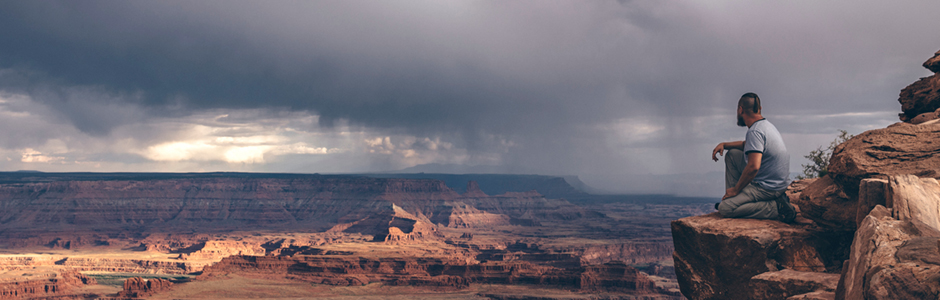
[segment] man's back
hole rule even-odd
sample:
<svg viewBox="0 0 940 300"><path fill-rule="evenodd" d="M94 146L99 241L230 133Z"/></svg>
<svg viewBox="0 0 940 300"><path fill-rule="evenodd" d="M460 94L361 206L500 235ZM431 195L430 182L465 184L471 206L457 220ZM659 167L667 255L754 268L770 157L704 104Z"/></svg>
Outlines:
<svg viewBox="0 0 940 300"><path fill-rule="evenodd" d="M778 191L786 189L789 184L789 155L781 135L771 123L764 118L752 124L748 130L746 136L744 148L745 154L753 152L762 152L761 166L757 174L754 178L752 182L765 189L773 191Z"/></svg>

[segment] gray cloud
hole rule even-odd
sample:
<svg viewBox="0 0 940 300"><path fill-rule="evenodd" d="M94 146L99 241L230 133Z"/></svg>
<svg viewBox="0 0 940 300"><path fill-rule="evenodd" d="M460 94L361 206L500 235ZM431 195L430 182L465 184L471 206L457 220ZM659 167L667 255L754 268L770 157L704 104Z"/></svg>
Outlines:
<svg viewBox="0 0 940 300"><path fill-rule="evenodd" d="M0 3L0 89L11 94L27 95L52 118L63 120L80 132L104 141L122 134L141 137L139 143L167 141L176 130L143 125L219 110L309 113L318 121L307 130L367 131L366 138L390 136L400 139L437 140L467 151L438 157L424 151L428 159L452 163L499 163L508 171L605 176L706 172L716 168L703 158L715 142L742 134L733 124L733 100L746 91L757 91L765 101L766 114L787 134L813 136L824 144L835 128L858 129L887 125L882 117L898 110L897 91L926 73L918 64L938 48L934 13L940 5L926 2L892 3L867 2L769 3L623 1L506 2L502 1L343 1L333 2L171 1L149 2L97 1L31 1ZM372 154L345 159L366 160L372 166L311 160L309 168L343 166L361 170L396 168L413 161ZM272 160L257 170L277 171L291 166ZM65 129L49 124L43 135L58 136ZM245 116L245 123L261 122L277 116ZM824 117L835 114L855 112L857 117ZM113 133L138 128L141 133ZM415 141L415 149L428 146Z"/></svg>

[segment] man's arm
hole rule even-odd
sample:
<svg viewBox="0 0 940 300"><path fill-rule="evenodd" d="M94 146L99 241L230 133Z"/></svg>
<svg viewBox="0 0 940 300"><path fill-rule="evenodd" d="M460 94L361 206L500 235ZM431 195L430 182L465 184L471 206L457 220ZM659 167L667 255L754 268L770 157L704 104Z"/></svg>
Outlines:
<svg viewBox="0 0 940 300"><path fill-rule="evenodd" d="M713 161L719 161L716 155L723 155L723 151L726 149L738 149L743 150L744 146L744 141L735 141L733 142L726 142L720 143L714 148L712 156Z"/></svg>
<svg viewBox="0 0 940 300"><path fill-rule="evenodd" d="M762 153L760 152L751 152L747 154L748 162L743 171L736 185L726 190L726 194L722 198L722 200L735 196L747 186L754 178L759 170L761 165Z"/></svg>

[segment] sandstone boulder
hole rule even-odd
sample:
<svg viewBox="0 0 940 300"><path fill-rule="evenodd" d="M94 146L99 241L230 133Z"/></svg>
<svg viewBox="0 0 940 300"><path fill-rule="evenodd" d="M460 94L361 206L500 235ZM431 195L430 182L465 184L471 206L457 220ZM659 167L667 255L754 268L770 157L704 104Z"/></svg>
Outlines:
<svg viewBox="0 0 940 300"><path fill-rule="evenodd" d="M799 198L804 190L813 183L819 179L817 178L811 178L809 179L802 179L793 181L787 188L786 193L791 203L796 204L799 202Z"/></svg>
<svg viewBox="0 0 940 300"><path fill-rule="evenodd" d="M804 189L793 203L800 207L803 216L814 221L821 227L839 230L853 230L856 226L855 219L857 208L857 201L848 197L842 190L840 186L834 182L832 178L827 175L813 181Z"/></svg>
<svg viewBox="0 0 940 300"><path fill-rule="evenodd" d="M675 249L674 256L675 268L682 293L690 299L747 299L751 292L746 288L753 277L759 274L787 269L806 272L837 272L845 259L852 235L843 232L789 225L778 221L722 218L716 213L685 218L671 222Z"/></svg>
<svg viewBox="0 0 940 300"><path fill-rule="evenodd" d="M900 120L908 122L918 115L925 113L933 112L940 108L940 75L936 74L928 77L922 78L901 90L898 101L900 102L902 112L899 116Z"/></svg>
<svg viewBox="0 0 940 300"><path fill-rule="evenodd" d="M909 221L903 221L893 218L889 209L879 205L863 221L856 233L850 257L845 266L836 295L836 299L937 299L940 294L940 253L937 253L937 237L924 238L919 236L923 234Z"/></svg>
<svg viewBox="0 0 940 300"><path fill-rule="evenodd" d="M840 184L849 198L855 198L858 194L858 186L863 178L876 178L885 179L892 175L912 174L921 177L940 177L940 123L933 123L916 125L905 123L896 123L886 128L867 131L854 137L835 148L833 152L829 167L830 174L836 182Z"/></svg>
<svg viewBox="0 0 940 300"><path fill-rule="evenodd" d="M935 73L940 73L940 51L937 51L932 58L929 59L922 65L926 68Z"/></svg>
<svg viewBox="0 0 940 300"><path fill-rule="evenodd" d="M936 110L938 111L923 113L918 115L910 120L910 123L915 124L920 124L940 118L940 109Z"/></svg>
<svg viewBox="0 0 940 300"><path fill-rule="evenodd" d="M901 175L889 177L885 191L886 203L891 209L878 205L864 219L856 232L849 259L845 264L844 271L837 294L837 299L937 299L940 295L940 252L937 247L940 236L940 184L933 178L921 178L911 175Z"/></svg>
<svg viewBox="0 0 940 300"><path fill-rule="evenodd" d="M749 299L784 299L793 296L800 295L812 292L825 292L832 293L836 290L840 276L839 274L812 272L801 272L788 269L760 274L751 278L749 286L749 290L750 294Z"/></svg>
<svg viewBox="0 0 940 300"><path fill-rule="evenodd" d="M892 214L896 219L903 221L910 221L917 227L926 226L930 228L918 228L924 231L932 230L935 231L940 230L940 185L934 178L920 178L910 175L903 175L890 177L886 193L888 206L893 207Z"/></svg>

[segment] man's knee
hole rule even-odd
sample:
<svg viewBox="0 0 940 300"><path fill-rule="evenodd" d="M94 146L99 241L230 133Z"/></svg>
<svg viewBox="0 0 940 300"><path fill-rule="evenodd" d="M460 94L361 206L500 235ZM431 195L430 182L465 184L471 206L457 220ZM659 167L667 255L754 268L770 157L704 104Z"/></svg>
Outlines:
<svg viewBox="0 0 940 300"><path fill-rule="evenodd" d="M735 208L727 201L722 201L718 206L718 211L721 216L725 218L729 218L734 216L734 212Z"/></svg>
<svg viewBox="0 0 940 300"><path fill-rule="evenodd" d="M739 160L743 160L743 159L745 155L743 151L739 149L728 149L726 154L725 155L724 160L725 158L725 163L728 164L736 162Z"/></svg>

